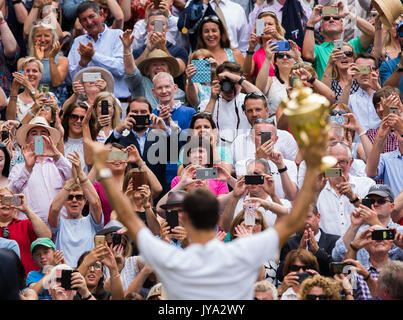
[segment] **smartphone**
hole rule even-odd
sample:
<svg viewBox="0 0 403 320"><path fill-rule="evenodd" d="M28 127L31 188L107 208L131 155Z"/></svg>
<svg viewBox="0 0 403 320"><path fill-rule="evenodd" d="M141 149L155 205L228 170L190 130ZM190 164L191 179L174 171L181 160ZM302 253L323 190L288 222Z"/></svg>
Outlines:
<svg viewBox="0 0 403 320"><path fill-rule="evenodd" d="M348 263L338 262L331 262L329 266L330 273L333 275L338 274L348 274L349 272L349 268L354 265Z"/></svg>
<svg viewBox="0 0 403 320"><path fill-rule="evenodd" d="M108 157L108 161L127 161L128 159L128 153L120 150L118 151L110 151Z"/></svg>
<svg viewBox="0 0 403 320"><path fill-rule="evenodd" d="M151 123L150 116L148 115L131 115L131 116L135 121L137 126L138 125L150 125Z"/></svg>
<svg viewBox="0 0 403 320"><path fill-rule="evenodd" d="M102 100L101 103L101 115L108 115L109 113L109 104L107 100Z"/></svg>
<svg viewBox="0 0 403 320"><path fill-rule="evenodd" d="M162 0L151 0L152 3L153 1L154 6L154 10L158 10L159 9L160 1Z"/></svg>
<svg viewBox="0 0 403 320"><path fill-rule="evenodd" d="M290 49L290 43L287 41L271 41L272 44L273 42L277 44L278 48L272 50L275 51L289 51Z"/></svg>
<svg viewBox="0 0 403 320"><path fill-rule="evenodd" d="M218 174L218 172L217 168L199 168L197 169L196 170L196 178L199 179L213 179L217 178Z"/></svg>
<svg viewBox="0 0 403 320"><path fill-rule="evenodd" d="M362 201L362 205L363 205L371 209L372 201L370 198L363 198Z"/></svg>
<svg viewBox="0 0 403 320"><path fill-rule="evenodd" d="M48 85L43 84L39 86L39 92L45 94L46 96L49 92L49 85Z"/></svg>
<svg viewBox="0 0 403 320"><path fill-rule="evenodd" d="M261 145L262 145L266 142L270 140L271 140L271 132L261 132Z"/></svg>
<svg viewBox="0 0 403 320"><path fill-rule="evenodd" d="M94 82L98 80L102 79L101 74L100 72L95 72L91 73L83 73L83 82Z"/></svg>
<svg viewBox="0 0 403 320"><path fill-rule="evenodd" d="M133 190L137 190L140 186L147 184L148 182L147 172L143 171L139 171L141 172L134 172L131 174Z"/></svg>
<svg viewBox="0 0 403 320"><path fill-rule="evenodd" d="M1 199L1 201L2 205L11 206L12 204L12 200L13 196L3 195Z"/></svg>
<svg viewBox="0 0 403 320"><path fill-rule="evenodd" d="M62 269L61 272L61 278L57 278L58 282L59 280L61 284L61 287L65 289L66 290L72 290L71 285L71 277L72 273L77 272L79 271L75 270L66 270Z"/></svg>
<svg viewBox="0 0 403 320"><path fill-rule="evenodd" d="M300 283L301 283L306 279L312 277L312 274L311 274L307 272L303 272L301 273L297 273L296 275L298 278L297 282L298 281Z"/></svg>
<svg viewBox="0 0 403 320"><path fill-rule="evenodd" d="M366 75L370 73L371 71L371 66L369 65L359 65L356 67L360 70L355 74L360 75Z"/></svg>
<svg viewBox="0 0 403 320"><path fill-rule="evenodd" d="M338 7L334 6L326 6L324 7L323 7L321 11L321 15L338 15Z"/></svg>
<svg viewBox="0 0 403 320"><path fill-rule="evenodd" d="M1 139L3 142L7 139L9 138L9 131L7 131L3 130L2 132L1 130Z"/></svg>
<svg viewBox="0 0 403 320"><path fill-rule="evenodd" d="M115 246L121 244L122 236L123 235L115 232L113 232L112 235L112 242L113 246Z"/></svg>
<svg viewBox="0 0 403 320"><path fill-rule="evenodd" d="M179 225L178 218L178 211L176 210L168 209L166 213L166 220L171 229L171 230L177 226Z"/></svg>
<svg viewBox="0 0 403 320"><path fill-rule="evenodd" d="M331 168L329 169L324 172L324 177L327 178L341 177L342 175L341 168Z"/></svg>
<svg viewBox="0 0 403 320"><path fill-rule="evenodd" d="M256 35L259 36L263 36L264 34L264 23L265 25L264 19L257 19L256 22Z"/></svg>
<svg viewBox="0 0 403 320"><path fill-rule="evenodd" d="M255 205L252 203L248 203L244 205L244 222L246 226L254 226L255 224Z"/></svg>
<svg viewBox="0 0 403 320"><path fill-rule="evenodd" d="M105 235L95 235L94 239L95 247L99 246L100 245L104 245L106 240L105 239Z"/></svg>
<svg viewBox="0 0 403 320"><path fill-rule="evenodd" d="M264 183L264 179L263 175L245 175L245 184L250 185L259 185Z"/></svg>
<svg viewBox="0 0 403 320"><path fill-rule="evenodd" d="M208 61L204 59L195 59L197 60L192 60L191 62L195 67L196 69L196 73L192 76L192 82L195 83L207 83L211 82L211 63Z"/></svg>
<svg viewBox="0 0 403 320"><path fill-rule="evenodd" d="M392 106L390 107L389 108L389 114L392 114L399 115L399 110L397 106Z"/></svg>
<svg viewBox="0 0 403 320"><path fill-rule="evenodd" d="M340 40L334 40L334 48L342 51L343 50L343 46L344 42L343 39L338 39Z"/></svg>
<svg viewBox="0 0 403 320"><path fill-rule="evenodd" d="M156 19L155 21L154 19L154 32L158 32L162 34L163 34L164 22L165 21Z"/></svg>
<svg viewBox="0 0 403 320"><path fill-rule="evenodd" d="M44 152L44 144L43 137L41 136L35 136L34 141L34 153L37 154L43 154Z"/></svg>
<svg viewBox="0 0 403 320"><path fill-rule="evenodd" d="M395 230L393 229L384 229L380 230L374 230L371 235L371 239L380 241L383 240L394 240L395 236Z"/></svg>

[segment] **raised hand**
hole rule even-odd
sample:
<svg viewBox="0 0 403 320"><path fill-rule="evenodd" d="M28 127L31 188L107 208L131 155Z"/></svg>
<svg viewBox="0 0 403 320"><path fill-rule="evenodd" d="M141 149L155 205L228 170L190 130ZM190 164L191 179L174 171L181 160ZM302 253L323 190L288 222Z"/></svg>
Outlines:
<svg viewBox="0 0 403 320"><path fill-rule="evenodd" d="M124 48L127 49L131 48L132 44L134 40L134 35L132 35L132 31L131 29L126 29L122 35L119 35L119 37L122 42Z"/></svg>

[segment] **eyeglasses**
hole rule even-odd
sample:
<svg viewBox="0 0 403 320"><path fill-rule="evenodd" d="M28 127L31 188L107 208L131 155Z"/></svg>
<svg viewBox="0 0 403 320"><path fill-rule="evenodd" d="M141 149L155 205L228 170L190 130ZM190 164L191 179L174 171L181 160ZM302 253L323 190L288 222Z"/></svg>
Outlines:
<svg viewBox="0 0 403 320"><path fill-rule="evenodd" d="M379 205L383 205L387 202L391 202L390 201L384 198L380 198L376 199L373 198L369 198L371 201L372 206L373 204L378 203Z"/></svg>
<svg viewBox="0 0 403 320"><path fill-rule="evenodd" d="M307 294L306 296L306 300L329 300L331 296L323 294L319 295Z"/></svg>
<svg viewBox="0 0 403 320"><path fill-rule="evenodd" d="M8 239L10 235L10 234L9 230L7 226L3 227L0 228L3 230L3 235L2 237L6 239Z"/></svg>
<svg viewBox="0 0 403 320"><path fill-rule="evenodd" d="M290 271L292 272L296 272L300 270L301 268L304 272L309 269L309 266L305 265L291 265L290 267Z"/></svg>
<svg viewBox="0 0 403 320"><path fill-rule="evenodd" d="M330 116L343 115L348 113L348 111L344 110L334 110L330 111L330 115L329 113Z"/></svg>
<svg viewBox="0 0 403 320"><path fill-rule="evenodd" d="M92 265L87 268L90 269L92 268L96 270L101 270L102 266L101 264L97 263L96 263Z"/></svg>
<svg viewBox="0 0 403 320"><path fill-rule="evenodd" d="M70 118L75 121L79 121L77 120L83 121L83 120L85 116L81 116L74 114L70 114Z"/></svg>
<svg viewBox="0 0 403 320"><path fill-rule="evenodd" d="M283 59L285 58L290 59L294 59L294 57L286 53L276 53L275 55L275 59Z"/></svg>
<svg viewBox="0 0 403 320"><path fill-rule="evenodd" d="M346 57L353 57L354 56L354 52L352 51L345 51L343 52Z"/></svg>
<svg viewBox="0 0 403 320"><path fill-rule="evenodd" d="M350 147L346 142L342 141L334 141L329 144L331 147L336 145L339 144L340 144L346 147L350 148Z"/></svg>
<svg viewBox="0 0 403 320"><path fill-rule="evenodd" d="M342 18L335 16L324 16L323 19L325 21L330 21L331 18L336 21L338 21Z"/></svg>
<svg viewBox="0 0 403 320"><path fill-rule="evenodd" d="M75 195L71 194L68 196L68 200L71 201L75 198L78 202L79 201L84 199L84 195L82 194Z"/></svg>

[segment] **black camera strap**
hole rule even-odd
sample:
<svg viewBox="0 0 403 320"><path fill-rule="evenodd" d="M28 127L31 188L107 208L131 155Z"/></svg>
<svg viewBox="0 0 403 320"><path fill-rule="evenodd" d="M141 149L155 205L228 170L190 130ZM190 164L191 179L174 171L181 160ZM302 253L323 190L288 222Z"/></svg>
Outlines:
<svg viewBox="0 0 403 320"><path fill-rule="evenodd" d="M234 97L235 107L235 111L237 118L236 133L235 137L233 141L228 141L225 139L221 137L220 138L223 142L230 143L231 143L234 141L238 134L239 124L240 126L240 117L236 99L237 97L234 88ZM220 131L219 122L219 116L220 102L221 96L218 97L217 114L217 123L216 123L218 131Z"/></svg>

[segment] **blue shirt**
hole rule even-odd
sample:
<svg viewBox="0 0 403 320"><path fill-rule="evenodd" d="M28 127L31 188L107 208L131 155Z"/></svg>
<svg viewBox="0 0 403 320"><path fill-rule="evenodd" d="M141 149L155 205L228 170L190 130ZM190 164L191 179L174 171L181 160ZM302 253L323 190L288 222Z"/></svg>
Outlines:
<svg viewBox="0 0 403 320"><path fill-rule="evenodd" d="M45 275L45 274L40 271L32 271L28 273L26 281L26 286L29 286L30 284L39 282ZM52 299L47 289L43 289L38 296L38 299L41 300L52 300Z"/></svg>
<svg viewBox="0 0 403 320"><path fill-rule="evenodd" d="M379 69L381 82L382 86L394 72L397 65L400 61L401 57L401 53L399 53L398 57L394 59L388 60L382 63ZM399 89L403 94L403 76L400 81L399 88Z"/></svg>
<svg viewBox="0 0 403 320"><path fill-rule="evenodd" d="M87 34L88 35L83 35L76 38L73 43L68 56L69 62L69 81L71 82L75 74L84 68L79 63L81 57L77 50L80 42L84 44L91 42L95 51L91 61L88 63L87 67L101 67L111 72L114 78L114 95L118 98L126 98L131 96L124 78L123 47L122 43L119 37L123 32L121 29L109 29L104 23L104 31L98 35L98 40L95 42L93 38Z"/></svg>
<svg viewBox="0 0 403 320"><path fill-rule="evenodd" d="M377 176L372 179L376 180L381 179L385 182L384 183L390 186L395 196L397 196L403 189L403 159L399 148L393 151L380 154L379 162L377 170Z"/></svg>
<svg viewBox="0 0 403 320"><path fill-rule="evenodd" d="M15 240L9 239L4 238L0 237L0 248L4 248L13 250L20 258L20 251L18 243Z"/></svg>

